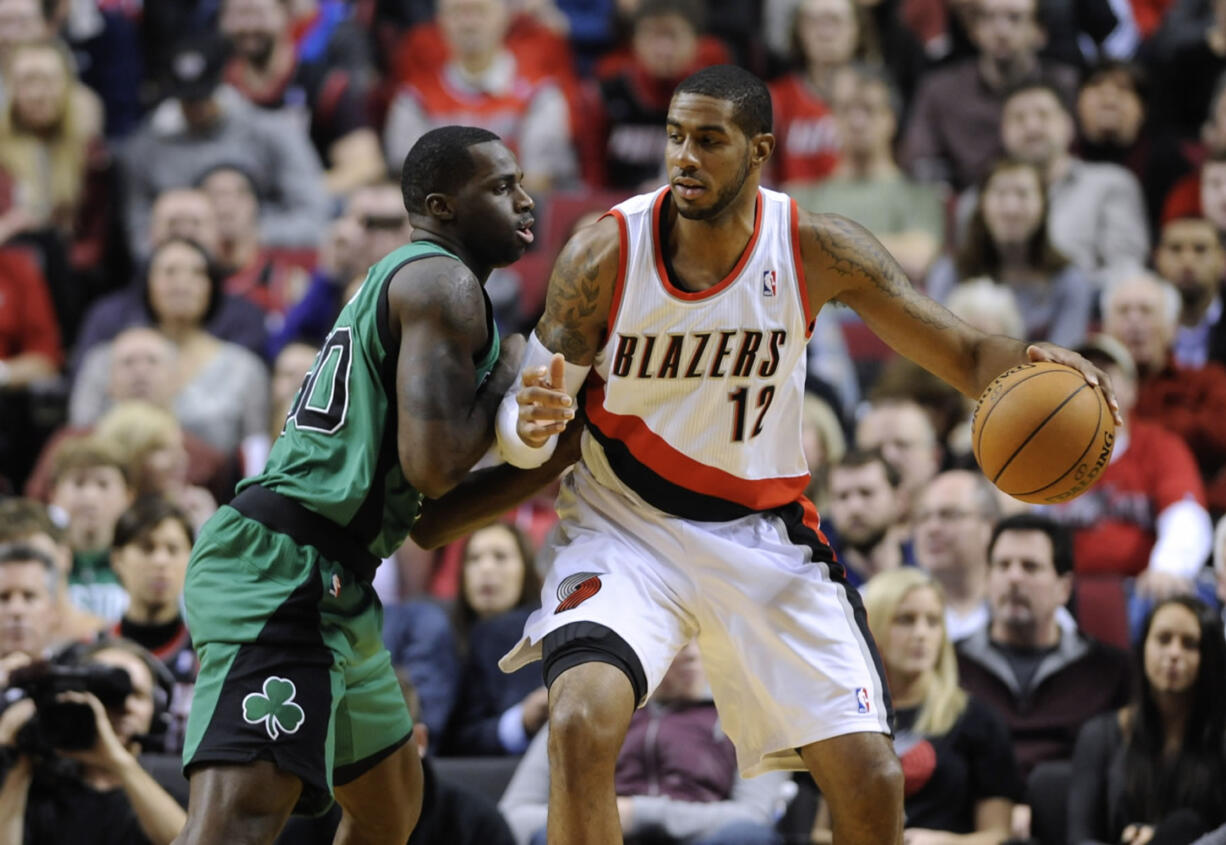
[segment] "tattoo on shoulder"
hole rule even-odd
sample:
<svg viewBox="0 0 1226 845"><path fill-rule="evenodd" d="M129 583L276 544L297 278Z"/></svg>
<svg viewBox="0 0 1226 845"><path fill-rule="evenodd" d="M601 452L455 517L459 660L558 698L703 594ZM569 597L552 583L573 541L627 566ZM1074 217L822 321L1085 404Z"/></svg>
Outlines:
<svg viewBox="0 0 1226 845"><path fill-rule="evenodd" d="M865 228L842 216L832 214L820 216L808 229L827 258L826 271L857 281L867 279L886 297L902 299L904 311L913 318L932 327L944 329L954 325L951 315L941 306L916 291L895 259Z"/></svg>
<svg viewBox="0 0 1226 845"><path fill-rule="evenodd" d="M549 348L561 351L568 361L579 362L588 360L594 351L583 328L598 308L601 291L599 281L601 259L591 244L568 248L555 267L549 282L549 290L542 326L549 335L541 339Z"/></svg>

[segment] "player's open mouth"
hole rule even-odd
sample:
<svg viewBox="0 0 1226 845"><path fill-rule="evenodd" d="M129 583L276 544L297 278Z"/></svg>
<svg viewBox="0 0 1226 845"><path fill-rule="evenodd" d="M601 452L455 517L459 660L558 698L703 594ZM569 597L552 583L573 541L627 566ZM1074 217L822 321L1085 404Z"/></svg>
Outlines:
<svg viewBox="0 0 1226 845"><path fill-rule="evenodd" d="M533 243L535 238L531 229L535 221L530 219L522 224L516 231L517 235L527 244Z"/></svg>
<svg viewBox="0 0 1226 845"><path fill-rule="evenodd" d="M693 182L674 181L673 185L674 189L678 195L687 200L691 200L696 198L705 192L705 188L701 183Z"/></svg>

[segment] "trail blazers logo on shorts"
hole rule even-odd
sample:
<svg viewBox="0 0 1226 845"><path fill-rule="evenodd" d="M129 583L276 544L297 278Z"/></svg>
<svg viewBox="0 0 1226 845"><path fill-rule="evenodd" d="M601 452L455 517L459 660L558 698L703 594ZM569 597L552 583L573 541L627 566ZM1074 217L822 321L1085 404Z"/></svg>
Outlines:
<svg viewBox="0 0 1226 845"><path fill-rule="evenodd" d="M296 693L296 687L292 681L278 676L269 676L263 681L262 693L251 693L243 698L243 719L254 726L263 723L270 739L277 740L281 732L295 734L305 719L305 711L293 700Z"/></svg>
<svg viewBox="0 0 1226 845"><path fill-rule="evenodd" d="M558 587L557 594L559 603L554 612L559 613L575 608L600 591L602 584L599 573L584 572L571 575L564 579Z"/></svg>

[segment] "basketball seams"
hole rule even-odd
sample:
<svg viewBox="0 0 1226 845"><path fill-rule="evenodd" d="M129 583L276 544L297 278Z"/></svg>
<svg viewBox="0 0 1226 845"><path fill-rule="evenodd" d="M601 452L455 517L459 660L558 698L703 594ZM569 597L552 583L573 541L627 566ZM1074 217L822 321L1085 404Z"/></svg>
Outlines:
<svg viewBox="0 0 1226 845"><path fill-rule="evenodd" d="M995 397L978 425L973 450L977 456L982 454L982 439L990 417L1008 394L1027 382L1033 379L1055 371L1044 368L1038 368L1037 371L1022 378L1004 390L1000 395ZM1029 364L1003 372L994 382L1004 379L1018 370L1030 367L1036 367L1036 364ZM975 419L972 419L972 429L976 428ZM992 390L990 385L985 394ZM975 416L978 417L978 408Z"/></svg>
<svg viewBox="0 0 1226 845"><path fill-rule="evenodd" d="M1103 403L1101 398L1097 403L1098 416L1095 427L1087 446L1067 470L1050 482L1034 490L1015 494L1010 494L1018 497L1025 496L1033 496L1057 484L1063 480L1071 473L1076 471L1085 457L1094 447L1102 435L1102 429Z"/></svg>
<svg viewBox="0 0 1226 845"><path fill-rule="evenodd" d="M1090 386L1084 382L1061 401L1038 425L1034 427L1024 440L1018 446L997 472L992 480L995 485L1000 477L1012 462L1045 426L1050 422L1083 390Z"/></svg>

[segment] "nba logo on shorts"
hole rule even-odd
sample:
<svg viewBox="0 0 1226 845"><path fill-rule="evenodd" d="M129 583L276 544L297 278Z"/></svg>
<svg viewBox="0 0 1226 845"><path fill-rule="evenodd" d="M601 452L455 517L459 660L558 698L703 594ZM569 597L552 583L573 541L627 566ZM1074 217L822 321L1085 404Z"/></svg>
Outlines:
<svg viewBox="0 0 1226 845"><path fill-rule="evenodd" d="M857 711L861 714L866 714L870 712L871 706L867 688L861 687L855 690L855 695L857 703Z"/></svg>
<svg viewBox="0 0 1226 845"><path fill-rule="evenodd" d="M762 284L762 296L775 296L777 292L776 271L774 270L763 271Z"/></svg>

